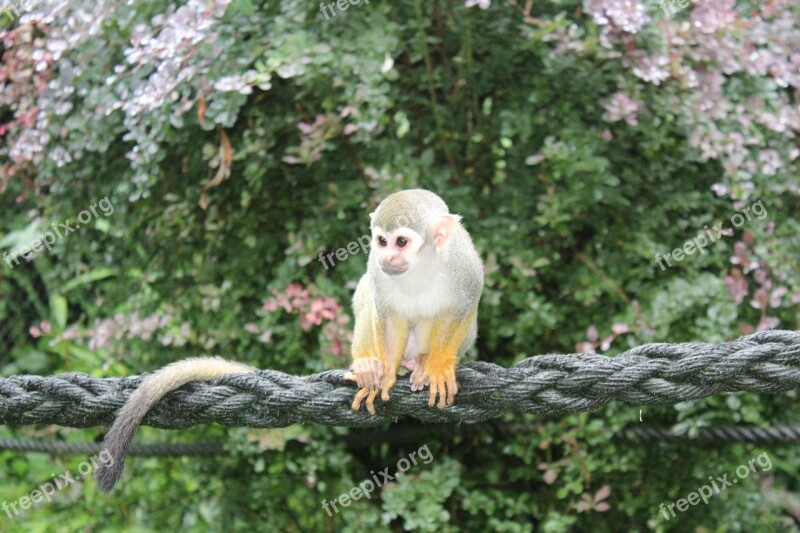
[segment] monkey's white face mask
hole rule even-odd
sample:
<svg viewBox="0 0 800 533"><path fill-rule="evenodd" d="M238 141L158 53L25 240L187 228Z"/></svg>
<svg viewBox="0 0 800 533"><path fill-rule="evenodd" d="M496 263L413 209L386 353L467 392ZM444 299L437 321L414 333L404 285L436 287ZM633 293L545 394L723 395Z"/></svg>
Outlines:
<svg viewBox="0 0 800 533"><path fill-rule="evenodd" d="M424 237L408 227L400 227L391 232L387 232L380 228L374 228L372 248L378 265L385 274L395 276L403 274L415 265L420 259L419 254L424 242Z"/></svg>
<svg viewBox="0 0 800 533"><path fill-rule="evenodd" d="M390 276L397 276L403 274L428 260L433 260L435 255L440 255L444 252L454 229L460 222L460 216L448 214L434 218L429 222L427 236L423 236L416 231L406 226L401 226L390 232L385 231L382 227L373 227L373 233L372 250L378 265L383 272Z"/></svg>

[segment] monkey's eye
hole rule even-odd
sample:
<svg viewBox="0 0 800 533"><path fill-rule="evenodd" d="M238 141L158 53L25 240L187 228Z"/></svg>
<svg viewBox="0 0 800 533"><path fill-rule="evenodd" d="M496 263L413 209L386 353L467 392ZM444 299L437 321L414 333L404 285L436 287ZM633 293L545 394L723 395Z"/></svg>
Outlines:
<svg viewBox="0 0 800 533"><path fill-rule="evenodd" d="M378 238L377 236L377 241L380 247L384 247L387 245L387 241L383 236L379 236Z"/></svg>
<svg viewBox="0 0 800 533"><path fill-rule="evenodd" d="M408 240L404 237L397 237L396 244L399 248L403 248L404 247L408 244Z"/></svg>

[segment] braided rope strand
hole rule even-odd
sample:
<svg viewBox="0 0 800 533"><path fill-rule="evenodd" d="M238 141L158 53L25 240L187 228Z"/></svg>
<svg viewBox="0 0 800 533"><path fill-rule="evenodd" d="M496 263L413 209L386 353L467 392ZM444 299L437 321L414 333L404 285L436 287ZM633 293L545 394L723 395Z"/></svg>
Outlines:
<svg viewBox="0 0 800 533"><path fill-rule="evenodd" d="M457 369L459 392L455 405L443 410L427 407L428 393L411 392L408 380L399 380L389 402L379 403L376 415L352 411L349 407L356 389L342 380L346 370L331 370L301 378L273 370L262 370L256 373L226 375L208 383L194 382L168 394L145 418L144 423L155 427L176 429L214 422L231 427L279 427L306 422L353 427L380 425L407 416L429 423L455 423L485 420L509 411L549 415L591 410L615 401L636 405L670 404L726 392L746 391L765 395L800 388L800 331L769 330L724 343L659 343L642 345L612 358L594 354L545 355L528 358L507 369L488 362L466 363ZM0 424L23 425L42 423L74 427L90 427L108 424L145 376L98 379L83 373L66 373L50 377L25 375L0 378Z"/></svg>

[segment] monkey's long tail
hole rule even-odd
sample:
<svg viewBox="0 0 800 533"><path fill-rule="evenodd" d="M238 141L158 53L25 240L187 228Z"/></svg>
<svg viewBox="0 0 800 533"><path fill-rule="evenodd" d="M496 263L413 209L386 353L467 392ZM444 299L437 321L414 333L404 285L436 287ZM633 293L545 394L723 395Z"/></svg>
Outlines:
<svg viewBox="0 0 800 533"><path fill-rule="evenodd" d="M97 482L101 491L106 492L112 490L122 473L125 457L135 435L143 419L153 406L167 393L191 381L208 381L225 374L248 373L256 371L252 366L226 360L219 357L197 357L174 362L160 369L144 380L121 409L111 428L104 438L102 451L99 455L100 460L94 474L94 478Z"/></svg>

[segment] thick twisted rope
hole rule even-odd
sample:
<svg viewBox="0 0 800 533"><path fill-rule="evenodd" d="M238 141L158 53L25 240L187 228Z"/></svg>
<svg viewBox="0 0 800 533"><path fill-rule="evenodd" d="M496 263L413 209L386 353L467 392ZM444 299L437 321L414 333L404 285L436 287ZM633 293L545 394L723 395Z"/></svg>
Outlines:
<svg viewBox="0 0 800 533"><path fill-rule="evenodd" d="M767 395L800 387L800 332L773 330L749 335L730 343L714 343L645 344L612 358L593 354L547 355L528 358L507 369L487 362L466 363L457 369L459 392L454 405L442 410L427 407L428 392L411 392L408 380L399 379L389 402L378 402L378 413L354 412L349 407L356 389L343 381L345 370L332 370L301 378L268 369L251 374L226 375L210 383L191 383L167 395L145 418L145 424L162 428L183 428L215 421L225 426L276 427L308 422L355 427L377 425L408 416L427 422L453 423L484 420L509 411L550 415L590 410L615 401L636 405L671 404L724 392L745 391ZM67 373L51 377L25 375L0 378L0 424L19 425L44 423L75 427L87 427L109 424L144 376L100 379L81 373Z"/></svg>

